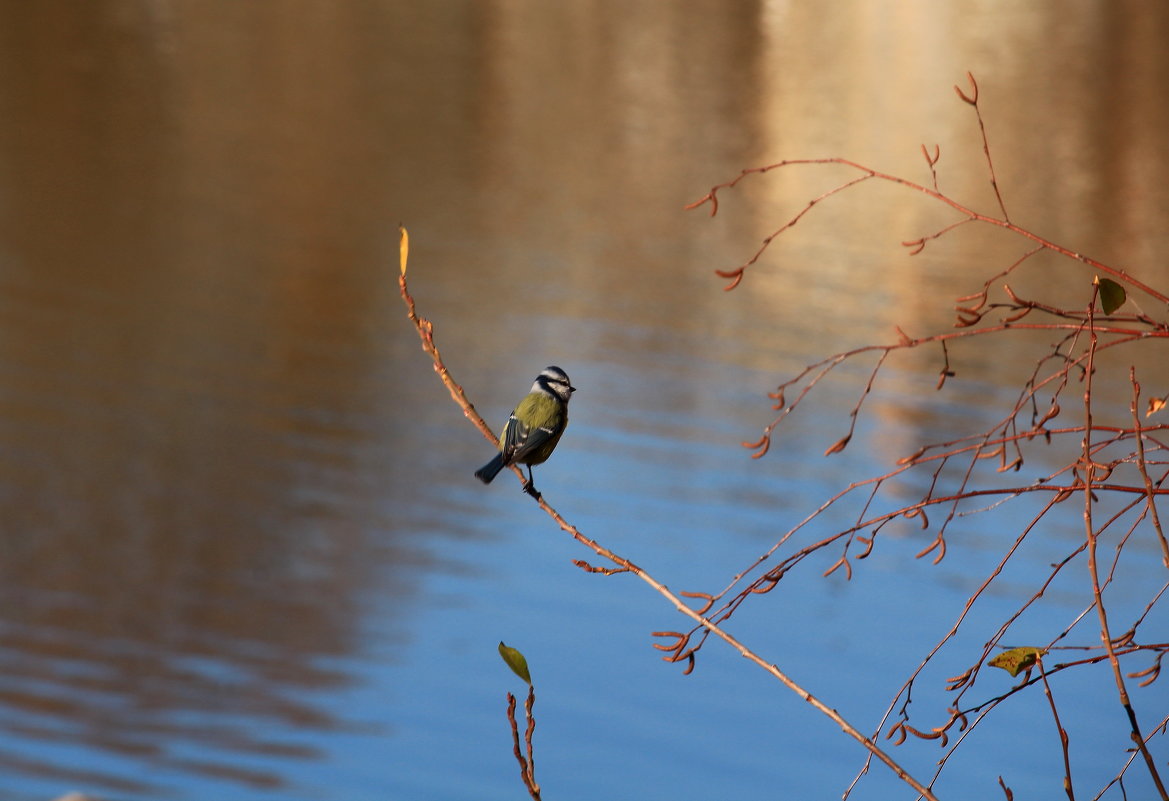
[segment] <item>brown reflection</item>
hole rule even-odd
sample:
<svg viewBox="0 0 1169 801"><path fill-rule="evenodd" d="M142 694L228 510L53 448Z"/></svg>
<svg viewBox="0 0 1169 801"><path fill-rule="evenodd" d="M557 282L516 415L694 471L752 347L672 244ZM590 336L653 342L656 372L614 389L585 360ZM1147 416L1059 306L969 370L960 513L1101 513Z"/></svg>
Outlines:
<svg viewBox="0 0 1169 801"><path fill-rule="evenodd" d="M364 334L373 296L353 248L380 188L367 180L374 140L356 138L352 118L365 96L350 48L363 23L339 10L299 9L313 21L232 6L217 14L187 14L168 4L95 3L75 6L8 5L0 15L2 192L0 293L0 700L8 742L80 743L153 766L260 787L284 785L279 769L244 767L241 759L315 759L320 749L290 733L338 731L352 727L317 698L354 680L345 670L325 665L353 654L365 587L387 576L383 564L420 558L371 541L388 527L375 482L380 423L372 413L369 360L385 357ZM18 752L0 752L6 770L92 783L116 793L158 791L99 771L87 774Z"/></svg>

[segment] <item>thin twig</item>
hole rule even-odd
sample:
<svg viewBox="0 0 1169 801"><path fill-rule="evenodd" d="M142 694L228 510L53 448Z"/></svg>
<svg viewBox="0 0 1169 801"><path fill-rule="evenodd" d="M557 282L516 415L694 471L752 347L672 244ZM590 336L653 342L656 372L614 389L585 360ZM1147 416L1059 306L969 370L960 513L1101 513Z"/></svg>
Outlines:
<svg viewBox="0 0 1169 801"><path fill-rule="evenodd" d="M860 171L864 176L830 190L825 196L835 194L863 180L874 179L896 184L921 193L948 206L970 221L975 221L1002 228L1031 241L1043 248L1080 262L1146 294L1162 303L1169 303L1169 296L1149 286L1122 269L1115 268L1046 239L1005 219L979 213L939 191L902 177L880 171L846 158L838 157L804 159L788 159L761 167L745 169L733 180L714 186L702 197L684 207L692 210L709 202L712 216L718 211L717 193L721 190L733 188L747 176L791 166L837 164ZM740 283L746 268L755 263L774 238L774 233L749 260L737 268L715 271L722 277L735 279L726 289L732 289ZM811 209L810 204L779 229L776 234L789 228ZM917 247L922 241L905 242L907 247Z"/></svg>
<svg viewBox="0 0 1169 801"><path fill-rule="evenodd" d="M1169 569L1169 543L1163 530L1157 508L1153 484L1148 473L1145 452L1144 434L1139 411L1140 384L1136 381L1135 367L1130 367L1130 381L1133 388L1133 399L1131 407L1131 411L1134 423L1134 433L1137 451L1137 467L1141 474L1147 492L1147 505L1154 531L1159 541L1162 553L1162 564Z"/></svg>
<svg viewBox="0 0 1169 801"><path fill-rule="evenodd" d="M1037 665L1044 690L1045 696L1048 700L1060 741L1065 773L1064 778L1064 789L1069 801L1075 801L1074 791L1071 774L1071 767L1069 751L1069 737L1060 720L1059 714L1043 663L1041 654L1037 659Z"/></svg>

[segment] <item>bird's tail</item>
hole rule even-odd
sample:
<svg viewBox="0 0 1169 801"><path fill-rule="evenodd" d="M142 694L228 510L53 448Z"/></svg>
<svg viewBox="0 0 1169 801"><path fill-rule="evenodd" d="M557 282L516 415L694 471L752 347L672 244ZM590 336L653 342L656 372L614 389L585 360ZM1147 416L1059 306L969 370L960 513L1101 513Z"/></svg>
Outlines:
<svg viewBox="0 0 1169 801"><path fill-rule="evenodd" d="M475 472L474 476L484 483L489 484L504 467L504 457L501 451L491 461Z"/></svg>

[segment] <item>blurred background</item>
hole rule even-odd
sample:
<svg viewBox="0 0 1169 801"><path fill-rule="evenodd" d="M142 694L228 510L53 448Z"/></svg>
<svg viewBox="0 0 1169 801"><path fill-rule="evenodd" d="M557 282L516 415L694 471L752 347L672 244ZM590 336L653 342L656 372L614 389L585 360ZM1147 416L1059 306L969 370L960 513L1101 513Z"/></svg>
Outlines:
<svg viewBox="0 0 1169 801"><path fill-rule="evenodd" d="M739 264L807 201L852 175L835 168L798 168L753 178L724 196L718 217L682 208L744 168L790 158L843 156L923 183L931 180L919 146L940 146L939 187L978 210L997 214L974 115L951 88L976 74L999 183L1014 222L1165 288L1169 198L1169 4L1089 0L860 2L599 0L187 2L180 0L0 3L0 801L40 801L75 789L102 799L515 799L523 796L505 717L505 692L525 691L495 653L500 639L526 653L537 685L537 776L549 798L839 797L864 763L862 750L804 703L714 641L690 677L660 660L649 633L686 623L633 577L585 575L570 560L591 557L537 510L508 472L487 488L471 477L493 450L462 418L421 352L396 291L399 222L411 231L410 286L456 378L495 426L548 363L565 367L578 389L567 434L536 483L567 519L677 590L715 592L830 496L929 442L975 431L1001 416L1051 337L952 348L956 378L935 394L939 354L915 351L888 364L846 452L821 456L844 432L871 361L840 371L760 461L740 447L773 418L766 393L810 362L859 345L949 329L954 298L974 291L1026 249L1005 233L966 226L911 257L901 245L955 221L953 213L906 189L871 182L822 204L776 242L733 293L712 272ZM912 558L934 534L909 529L887 539L852 577L820 576L837 554L814 558L736 616L732 630L867 731L1035 510L1024 503L957 524L942 564ZM1038 694L1003 705L953 756L937 787L946 799L996 798L1000 774L1020 799L1058 795L1063 763L1045 700ZM1083 534L1074 509L1020 552L915 694L914 725L941 725L949 699L940 691ZM1126 762L1127 725L1105 669L1058 677L1077 782L1091 798ZM1084 610L1086 573L1078 563L1017 626L1014 644L1049 640ZM1069 261L1042 257L1011 279L1015 289L1084 304L1092 274ZM1114 601L1122 622L1135 618L1162 577L1154 543L1135 541ZM879 765L857 785L853 798L914 797ZM912 741L894 754L927 781L942 750ZM1148 393L1169 391L1163 348L1142 369ZM817 521L792 547L850 524L845 510ZM1165 680L1135 695L1138 710L1169 707ZM1006 673L978 690L980 701L1011 686ZM1128 797L1151 788L1134 769Z"/></svg>

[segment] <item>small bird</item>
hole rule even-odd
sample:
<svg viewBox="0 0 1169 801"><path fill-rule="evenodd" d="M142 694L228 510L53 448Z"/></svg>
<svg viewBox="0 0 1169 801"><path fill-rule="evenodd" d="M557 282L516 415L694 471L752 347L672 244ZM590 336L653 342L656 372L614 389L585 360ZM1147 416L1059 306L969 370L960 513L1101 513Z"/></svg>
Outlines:
<svg viewBox="0 0 1169 801"><path fill-rule="evenodd" d="M499 441L500 453L475 473L476 477L486 484L491 482L504 467L514 464L528 465L528 479L523 488L525 492L538 500L541 494L534 489L531 467L546 461L555 449L568 422L567 405L575 388L571 386L568 376L560 367L549 366L538 375L528 395L515 407L501 433Z"/></svg>

